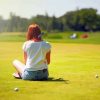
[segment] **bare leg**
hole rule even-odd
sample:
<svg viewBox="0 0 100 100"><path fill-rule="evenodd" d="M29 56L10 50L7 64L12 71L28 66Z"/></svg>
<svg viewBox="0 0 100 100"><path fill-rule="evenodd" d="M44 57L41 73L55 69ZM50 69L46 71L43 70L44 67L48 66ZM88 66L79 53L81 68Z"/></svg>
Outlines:
<svg viewBox="0 0 100 100"><path fill-rule="evenodd" d="M25 64L24 64L18 60L14 60L13 63L14 68L16 69L18 73L22 74L23 73L25 68Z"/></svg>

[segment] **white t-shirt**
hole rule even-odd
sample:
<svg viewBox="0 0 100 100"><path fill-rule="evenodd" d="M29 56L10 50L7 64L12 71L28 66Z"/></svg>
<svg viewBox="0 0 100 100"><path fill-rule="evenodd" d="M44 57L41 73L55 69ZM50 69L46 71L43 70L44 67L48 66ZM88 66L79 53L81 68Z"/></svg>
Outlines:
<svg viewBox="0 0 100 100"><path fill-rule="evenodd" d="M48 67L47 64L46 56L47 52L49 52L51 48L51 45L47 42L43 41L39 42L35 42L30 40L28 41L26 41L23 45L23 49L27 54L26 68L30 71L35 71L45 69Z"/></svg>

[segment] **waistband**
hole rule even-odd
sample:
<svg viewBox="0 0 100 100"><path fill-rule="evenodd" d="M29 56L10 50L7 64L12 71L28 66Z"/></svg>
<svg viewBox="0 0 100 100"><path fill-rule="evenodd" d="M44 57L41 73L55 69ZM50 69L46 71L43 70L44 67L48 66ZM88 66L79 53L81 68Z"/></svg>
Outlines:
<svg viewBox="0 0 100 100"><path fill-rule="evenodd" d="M45 72L49 70L47 69L45 69L33 71L29 70L27 68L23 71L28 71L33 72L42 71Z"/></svg>

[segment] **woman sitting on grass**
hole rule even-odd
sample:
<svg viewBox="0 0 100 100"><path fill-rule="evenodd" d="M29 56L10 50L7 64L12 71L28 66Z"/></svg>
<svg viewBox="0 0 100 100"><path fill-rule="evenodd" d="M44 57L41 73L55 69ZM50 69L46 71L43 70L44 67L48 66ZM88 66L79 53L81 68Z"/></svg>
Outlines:
<svg viewBox="0 0 100 100"><path fill-rule="evenodd" d="M28 31L26 36L27 40L23 45L23 49L24 53L25 64L21 63L20 61L16 60L13 61L13 65L17 71L17 73L15 73L12 75L16 78L21 78L25 80L47 80L48 78L48 64L50 64L50 52L51 47L49 43L42 40L41 36L42 36L40 28L37 24L33 24L29 26Z"/></svg>

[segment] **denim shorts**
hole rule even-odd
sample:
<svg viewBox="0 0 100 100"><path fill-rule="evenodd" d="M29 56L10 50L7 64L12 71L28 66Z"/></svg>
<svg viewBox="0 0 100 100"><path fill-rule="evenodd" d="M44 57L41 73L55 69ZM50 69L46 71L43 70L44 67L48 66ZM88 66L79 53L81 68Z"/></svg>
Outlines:
<svg viewBox="0 0 100 100"><path fill-rule="evenodd" d="M21 76L23 80L47 80L48 78L48 69L46 69L35 71L29 71L26 69L25 69Z"/></svg>

